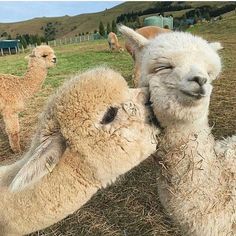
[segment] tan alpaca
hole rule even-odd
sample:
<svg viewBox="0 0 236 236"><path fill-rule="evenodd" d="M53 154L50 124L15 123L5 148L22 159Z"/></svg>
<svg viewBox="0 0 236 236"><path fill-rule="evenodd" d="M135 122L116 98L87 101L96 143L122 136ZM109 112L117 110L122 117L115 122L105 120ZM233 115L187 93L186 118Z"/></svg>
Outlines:
<svg viewBox="0 0 236 236"><path fill-rule="evenodd" d="M20 77L12 75L0 74L0 113L2 114L5 125L6 130L9 140L11 148L14 152L19 152L20 150L19 125L18 114L25 108L25 104L27 100L35 94L41 87L47 75L47 69L55 65L56 61L56 57L53 50L48 46L37 46L29 56L28 68L24 76Z"/></svg>
<svg viewBox="0 0 236 236"><path fill-rule="evenodd" d="M141 84L149 86L154 112L164 130L162 138L156 155L158 165L157 169L160 175L158 179L158 187L160 200L174 221L181 226L183 235L198 236L232 236L236 234L236 136L219 141L215 141L208 123L208 117L210 98L212 90L212 82L218 77L221 70L221 61L217 51L223 47L218 43L209 43L201 38L188 33L176 32L161 35L150 41L137 34L132 30L126 27L122 27L121 31L130 38L143 54L141 66Z"/></svg>
<svg viewBox="0 0 236 236"><path fill-rule="evenodd" d="M125 43L125 47L128 52L132 57L134 61L134 70L133 79L134 87L138 87L139 82L140 80L141 72L141 68L142 53L139 53L139 50L135 50L135 45L133 45L128 39ZM166 29L155 26L145 26L147 27L143 27L136 30L136 32L148 39L152 39L162 33L165 33L172 32L168 29Z"/></svg>
<svg viewBox="0 0 236 236"><path fill-rule="evenodd" d="M116 34L112 32L111 31L108 35L108 42L110 50L112 51L114 50L123 51L123 49L120 45Z"/></svg>
<svg viewBox="0 0 236 236"><path fill-rule="evenodd" d="M92 197L100 188L105 187L115 181L118 176L125 173L145 159L155 150L156 146L153 136L159 131L150 124L149 108L144 105L147 100L147 89L129 89L126 82L121 75L109 69L103 68L97 68L75 77L69 81L52 97L41 116L37 131L29 151L22 159L14 164L0 168L0 236L18 236L42 229L59 221L78 209Z"/></svg>

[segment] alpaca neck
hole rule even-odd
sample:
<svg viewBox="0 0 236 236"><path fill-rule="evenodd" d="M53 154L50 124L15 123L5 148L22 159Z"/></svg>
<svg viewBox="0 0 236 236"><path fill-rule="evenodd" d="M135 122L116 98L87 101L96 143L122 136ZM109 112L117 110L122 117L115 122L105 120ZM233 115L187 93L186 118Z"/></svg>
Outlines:
<svg viewBox="0 0 236 236"><path fill-rule="evenodd" d="M164 133L164 136L161 142L159 150L157 152L157 159L160 163L164 164L165 168L166 175L173 184L179 181L184 177L188 178L192 173L196 173L195 177L198 178L198 174L208 176L207 171L211 168L211 164L215 161L214 146L214 139L211 134L211 130L208 124L207 118L200 121L194 123L180 124L174 124L167 127Z"/></svg>
<svg viewBox="0 0 236 236"><path fill-rule="evenodd" d="M75 158L73 153L67 152L64 157L53 171L53 172L46 176L39 182L32 186L20 192L13 194L7 191L4 194L4 191L0 193L0 198L4 200L0 202L0 212L1 216L0 221L0 236L1 234L1 226L6 228L6 231L20 235L30 234L31 232L45 228L61 220L78 209L89 200L96 191L101 187L99 182L90 175L91 170L87 163L79 158ZM30 217L33 213L34 217Z"/></svg>
<svg viewBox="0 0 236 236"><path fill-rule="evenodd" d="M28 68L23 78L22 85L25 97L28 98L33 96L41 87L47 75L47 68L46 68L44 63L40 62L40 61L33 58L29 62Z"/></svg>
<svg viewBox="0 0 236 236"><path fill-rule="evenodd" d="M171 147L175 147L178 146L180 142L188 142L190 138L194 136L195 137L199 135L205 136L204 137L209 135L211 131L210 132L210 128L208 124L208 120L207 118L205 119L197 120L194 122L177 122L176 124L172 124L166 127L165 134L166 139L170 140L172 142L167 142L170 144L172 143L173 144L169 146Z"/></svg>

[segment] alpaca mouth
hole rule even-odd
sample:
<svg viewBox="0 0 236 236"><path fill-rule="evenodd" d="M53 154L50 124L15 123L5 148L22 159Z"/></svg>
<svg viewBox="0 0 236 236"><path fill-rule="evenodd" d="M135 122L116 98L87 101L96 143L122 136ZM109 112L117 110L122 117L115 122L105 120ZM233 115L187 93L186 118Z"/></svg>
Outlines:
<svg viewBox="0 0 236 236"><path fill-rule="evenodd" d="M155 117L154 113L153 115L151 115L148 117L149 121L149 123L153 125L157 128L160 128L161 126L159 120Z"/></svg>
<svg viewBox="0 0 236 236"><path fill-rule="evenodd" d="M206 91L205 89L201 87L197 92L190 91L186 90L180 90L183 94L196 99L200 99L204 97L206 97Z"/></svg>
<svg viewBox="0 0 236 236"><path fill-rule="evenodd" d="M157 128L161 128L160 122L159 121L156 117L152 108L152 102L148 101L145 105L146 106L148 106L148 114L149 112L148 117L148 123L155 126Z"/></svg>

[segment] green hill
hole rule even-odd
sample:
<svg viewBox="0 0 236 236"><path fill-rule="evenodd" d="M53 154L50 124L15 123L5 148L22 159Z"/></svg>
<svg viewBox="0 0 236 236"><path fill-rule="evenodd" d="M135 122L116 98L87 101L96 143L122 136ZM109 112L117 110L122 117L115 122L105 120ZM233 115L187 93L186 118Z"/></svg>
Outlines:
<svg viewBox="0 0 236 236"><path fill-rule="evenodd" d="M150 2L125 2L114 7L97 13L83 14L75 16L49 17L36 18L29 20L20 22L12 23L0 23L0 36L5 32L9 35L14 38L18 34L27 34L43 36L45 27L49 22L55 28L56 38L68 37L72 37L80 33L93 32L98 29L99 22L102 21L105 26L108 22L112 23L112 20L116 20L117 16L125 13L143 11L149 8L155 7L160 2ZM178 5L185 4L191 5L192 9L200 6L207 5L216 6L218 7L226 4L230 2L172 2L171 5L174 6ZM186 10L182 11L170 12L172 14L178 16L182 15Z"/></svg>
<svg viewBox="0 0 236 236"><path fill-rule="evenodd" d="M33 34L31 35L37 34L43 36L44 32L43 28L49 23L53 23L54 27L56 28L56 38L71 36L84 32L84 33L88 32L92 32L96 29L98 29L99 22L102 21L105 25L113 20L116 20L116 17L123 13L127 13L133 11L137 11L148 8L153 6L154 2L141 2L137 3L131 2L127 2L118 5L118 6L97 13L83 14L75 16L50 17L35 18L30 20L20 22L12 23L0 23L0 34L6 32L13 37L15 37L17 33L20 34Z"/></svg>

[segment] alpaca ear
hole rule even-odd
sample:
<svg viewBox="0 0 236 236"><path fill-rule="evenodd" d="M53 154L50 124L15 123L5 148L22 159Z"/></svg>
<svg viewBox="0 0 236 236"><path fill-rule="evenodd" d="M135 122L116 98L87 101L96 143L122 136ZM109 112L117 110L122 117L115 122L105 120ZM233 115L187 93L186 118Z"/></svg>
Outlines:
<svg viewBox="0 0 236 236"><path fill-rule="evenodd" d="M133 46L137 49L139 50L143 48L143 47L149 43L149 40L144 37L140 34L136 32L130 28L125 26L121 24L118 24L117 26L119 31L120 31L122 35L124 35L131 44Z"/></svg>
<svg viewBox="0 0 236 236"><path fill-rule="evenodd" d="M32 184L38 181L47 174L51 173L54 168L59 161L64 152L66 148L66 143L63 137L59 134L53 134L44 140L31 152L29 161L21 168L11 183L9 187L11 191L15 192L19 191Z"/></svg>
<svg viewBox="0 0 236 236"><path fill-rule="evenodd" d="M213 42L208 44L216 51L220 50L224 48L221 44L222 43L217 42Z"/></svg>
<svg viewBox="0 0 236 236"><path fill-rule="evenodd" d="M26 56L25 55L24 59L28 60L33 57L36 57L35 54L30 54Z"/></svg>

